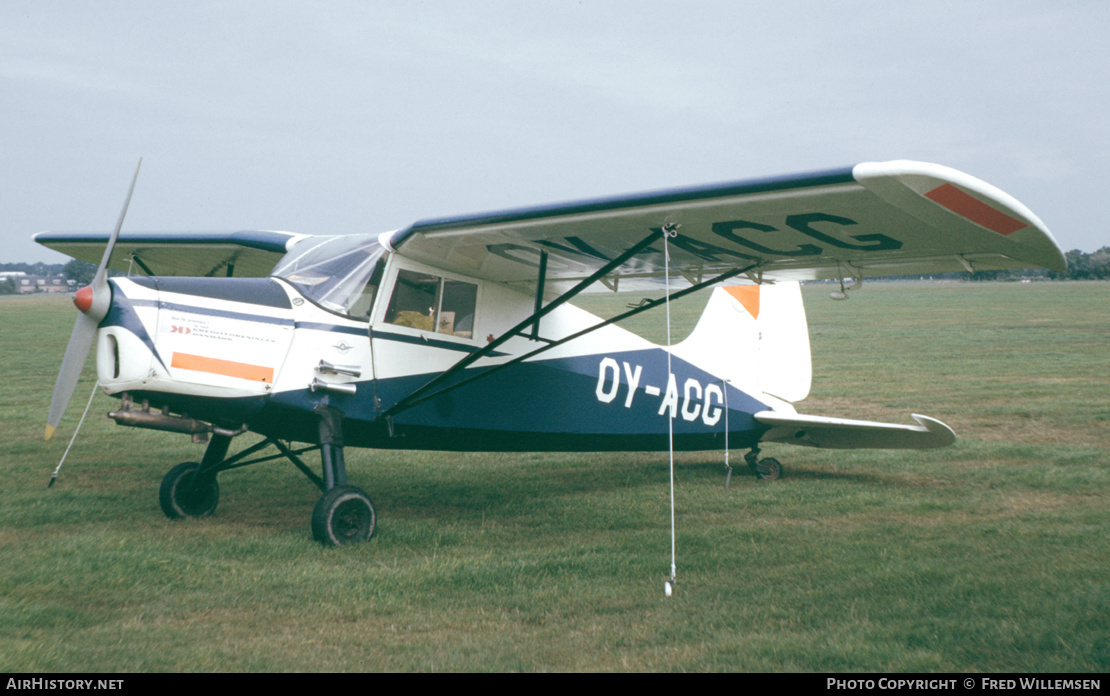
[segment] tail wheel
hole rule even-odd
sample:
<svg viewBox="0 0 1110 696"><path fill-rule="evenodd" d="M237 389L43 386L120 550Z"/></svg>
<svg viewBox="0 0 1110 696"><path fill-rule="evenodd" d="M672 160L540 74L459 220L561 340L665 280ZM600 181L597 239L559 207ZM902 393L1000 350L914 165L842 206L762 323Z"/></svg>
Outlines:
<svg viewBox="0 0 1110 696"><path fill-rule="evenodd" d="M373 535L376 527L376 513L372 502L365 492L353 485L340 485L326 492L317 503L313 512L311 523L314 538L324 544L334 546L339 546L367 540Z"/></svg>
<svg viewBox="0 0 1110 696"><path fill-rule="evenodd" d="M168 518L205 517L213 513L219 501L219 488L215 475L199 476L200 463L190 462L180 464L171 469L163 479L160 489L159 502L164 513Z"/></svg>
<svg viewBox="0 0 1110 696"><path fill-rule="evenodd" d="M765 458L758 461L754 468L758 476L762 479L768 481L772 481L777 480L782 477L783 470L780 462L773 458Z"/></svg>

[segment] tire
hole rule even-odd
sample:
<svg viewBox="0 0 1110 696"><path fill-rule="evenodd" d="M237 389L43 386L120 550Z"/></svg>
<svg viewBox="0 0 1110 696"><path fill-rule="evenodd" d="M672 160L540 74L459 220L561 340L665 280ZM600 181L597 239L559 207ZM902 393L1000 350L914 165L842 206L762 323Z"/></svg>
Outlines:
<svg viewBox="0 0 1110 696"><path fill-rule="evenodd" d="M773 458L764 458L759 461L755 467L757 475L762 479L766 481L773 481L781 478L783 472L781 463L777 460Z"/></svg>
<svg viewBox="0 0 1110 696"><path fill-rule="evenodd" d="M376 528L376 513L372 502L365 492L353 485L342 485L329 490L320 498L313 511L311 522L313 537L325 545L340 546L368 540L373 534Z"/></svg>
<svg viewBox="0 0 1110 696"><path fill-rule="evenodd" d="M196 475L200 468L200 463L190 462L180 464L171 469L164 478L160 488L159 501L164 514L171 519L186 518L199 518L211 515L216 508L219 500L219 487L215 476L205 476L196 481Z"/></svg>

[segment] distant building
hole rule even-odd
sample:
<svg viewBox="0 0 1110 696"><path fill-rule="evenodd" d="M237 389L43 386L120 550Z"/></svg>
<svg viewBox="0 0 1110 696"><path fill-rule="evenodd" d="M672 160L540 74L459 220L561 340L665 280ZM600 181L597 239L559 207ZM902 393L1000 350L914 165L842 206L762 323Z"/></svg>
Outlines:
<svg viewBox="0 0 1110 696"><path fill-rule="evenodd" d="M19 275L10 277L17 288L18 294L46 293L62 293L73 292L76 288L76 281L68 280L62 276L41 276Z"/></svg>

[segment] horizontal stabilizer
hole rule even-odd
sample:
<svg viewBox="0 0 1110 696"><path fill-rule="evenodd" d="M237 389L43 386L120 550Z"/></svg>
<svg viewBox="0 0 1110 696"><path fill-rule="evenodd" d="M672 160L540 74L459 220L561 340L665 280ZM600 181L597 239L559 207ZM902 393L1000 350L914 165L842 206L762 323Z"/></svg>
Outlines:
<svg viewBox="0 0 1110 696"><path fill-rule="evenodd" d="M840 449L929 449L947 446L956 440L954 432L942 422L917 414L912 414L917 426L843 419L769 411L753 414L756 421L773 427L760 438L764 442L777 442L821 448Z"/></svg>

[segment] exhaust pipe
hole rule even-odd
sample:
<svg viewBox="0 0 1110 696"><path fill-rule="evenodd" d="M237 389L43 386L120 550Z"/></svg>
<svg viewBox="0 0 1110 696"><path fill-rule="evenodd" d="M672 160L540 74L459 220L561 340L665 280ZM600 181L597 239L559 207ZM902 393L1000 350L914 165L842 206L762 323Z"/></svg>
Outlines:
<svg viewBox="0 0 1110 696"><path fill-rule="evenodd" d="M134 409L134 403L129 394L124 394L120 410L108 413L108 417L114 420L117 424L125 426L188 434L193 435L195 441L199 436L204 440L211 433L232 437L245 433L249 427L245 424L237 430L224 429L207 422L183 416L174 415L165 410L161 412L150 412L149 402L144 401L140 410Z"/></svg>

